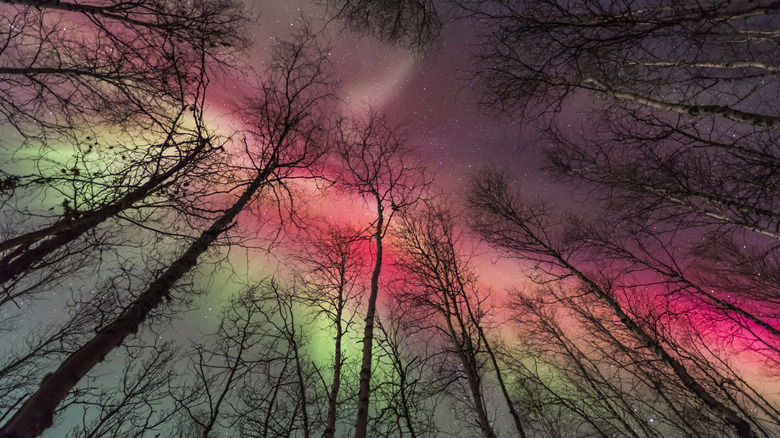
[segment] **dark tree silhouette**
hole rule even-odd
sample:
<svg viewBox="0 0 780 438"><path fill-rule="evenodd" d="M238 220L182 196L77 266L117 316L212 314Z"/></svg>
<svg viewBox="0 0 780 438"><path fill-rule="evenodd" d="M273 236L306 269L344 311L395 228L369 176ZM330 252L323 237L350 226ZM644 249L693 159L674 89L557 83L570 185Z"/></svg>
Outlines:
<svg viewBox="0 0 780 438"><path fill-rule="evenodd" d="M776 40L759 36L766 32L772 33L773 19L779 11L773 2L718 2L691 4L597 2L585 0L572 2L495 0L488 2L462 2L465 8L483 24L484 48L478 60L479 75L485 82L485 103L516 114L539 112L534 107L541 102L543 110L560 108L560 103L578 90L605 97L646 114L666 113L698 118L717 117L727 127L730 121L762 128L780 126L780 121L769 100L778 69L772 54L776 47Z"/></svg>
<svg viewBox="0 0 780 438"><path fill-rule="evenodd" d="M591 98L595 117L592 124L575 135L552 122L547 133L553 145L548 151L552 167L575 182L585 182L592 195L605 203L610 221L642 236L635 243L679 240L677 236L702 242L701 248L685 254L671 247L678 255L639 254L644 250L623 248L625 260L637 255L646 268L683 283L715 307L757 325L777 337L777 329L740 303L740 298L755 297L751 287L728 290L729 294L707 294L703 271L682 272L677 264L684 256L699 260L701 265L728 269L729 262L718 260L718 246L744 246L770 260L776 259L780 222L778 195L780 120L775 96L778 84L777 39L771 38L780 10L774 2L721 2L673 5L658 1L640 5L617 2L498 1L481 4L467 1L467 10L484 25L485 47L478 60L480 83L484 84L484 103L509 115L538 116L546 111L556 113ZM774 270L757 259L737 283L751 281L757 272ZM762 301L776 296L777 284L767 284Z"/></svg>
<svg viewBox="0 0 780 438"><path fill-rule="evenodd" d="M127 337L137 332L152 310L161 305L164 299L171 299L171 290L175 283L196 265L200 257L232 226L239 215L263 189L273 184L280 184L297 170L308 170L323 153L319 140L322 123L320 108L331 92L326 69L326 55L313 45L313 38L304 28L293 40L279 43L267 77L263 81L260 96L250 107L255 116L252 120L254 128L249 134L254 137L255 142L244 141L247 164L246 169L235 169L236 173L246 175L234 186L238 194L231 196L226 205L211 221L210 225L194 238L181 255L151 281L143 292L115 319L99 330L93 338L67 357L63 363L43 381L38 389L0 430L0 436L18 437L36 436L51 425L56 406L63 400L78 381Z"/></svg>
<svg viewBox="0 0 780 438"><path fill-rule="evenodd" d="M266 321L257 315L264 315L256 297L256 288L250 288L232 299L223 311L218 328L212 339L196 344L190 358L190 365L196 380L186 384L186 392L193 392L180 397L178 401L187 412L192 422L198 426L198 434L204 438L208 437L228 414L234 403L228 398L236 386L244 382L263 359L257 360L252 353L254 346L262 341Z"/></svg>
<svg viewBox="0 0 780 438"><path fill-rule="evenodd" d="M506 251L513 256L531 261L554 278L572 277L580 282L582 291L595 297L613 313L623 327L633 335L638 345L654 354L659 361L677 378L679 383L717 416L720 420L729 425L742 437L758 436L753 428L762 428L732 399L723 400L692 371L690 366L674 355L676 345L668 345L648 324L651 320L639 320L622 304L616 291L612 290L608 277L594 278L576 267L571 259L572 252L556 241L552 233L550 218L544 212L542 208L524 204L510 188L506 175L494 170L485 169L473 180L468 200L477 219L473 223L474 227L486 241Z"/></svg>
<svg viewBox="0 0 780 438"><path fill-rule="evenodd" d="M366 265L361 251L366 239L359 231L346 226L329 225L324 227L315 227L308 232L304 254L299 256L302 271L303 283L301 288L304 292L301 299L315 309L318 316L326 318L335 330L332 369L333 375L328 394L327 421L323 437L334 437L336 433L336 426L343 372L347 359L344 354L343 344L347 335L353 328L365 287L363 280Z"/></svg>
<svg viewBox="0 0 780 438"><path fill-rule="evenodd" d="M363 341L363 347L355 437L362 438L366 436L368 423L374 322L376 313L379 283L383 257L383 241L394 213L413 204L419 199L426 184L423 171L407 145L401 128L393 123L384 115L369 110L366 120L353 122L343 121L336 127L336 147L344 169L340 183L343 188L356 193L370 201L376 210L376 218L369 228L374 246L374 266L371 274L369 295L367 303Z"/></svg>
<svg viewBox="0 0 780 438"><path fill-rule="evenodd" d="M285 287L272 280L260 286L253 298L259 322L263 328L261 343L255 346L254 360L261 364L256 370L247 376L240 392L240 401L233 421L242 436L274 437L294 435L308 437L325 424L319 413L323 395L317 392L316 371L305 351L309 336L303 331L310 321L310 316L301 310L300 291L297 286Z"/></svg>
<svg viewBox="0 0 780 438"><path fill-rule="evenodd" d="M400 232L401 250L400 264L407 275L408 287L401 298L407 306L420 312L421 324L425 324L439 333L454 350L467 380L473 409L477 417L482 434L486 437L496 436L488 416L482 381L486 361L490 362L513 420L517 436L526 436L521 420L507 389L493 348L485 333L485 317L491 310L484 292L478 289L476 273L463 255L455 217L440 205L429 203L425 207L404 215L403 225ZM428 321L428 314L432 310L442 320L438 322Z"/></svg>
<svg viewBox="0 0 780 438"><path fill-rule="evenodd" d="M376 436L402 436L419 437L440 435L443 431L437 424L436 417L437 407L446 406L445 398L446 391L459 376L444 371L435 360L441 355L426 339L426 333L410 324L408 314L412 312L396 299L387 316L377 321L377 343L378 383L372 392L375 399L382 408L377 416L370 419L369 428ZM396 286L403 288L402 283Z"/></svg>
<svg viewBox="0 0 780 438"><path fill-rule="evenodd" d="M228 0L158 2L145 0L125 2L107 0L83 4L65 1L4 0L2 5L4 29L0 54L3 90L0 94L0 115L23 135L43 141L53 132L68 132L74 129L95 128L97 124L120 126L146 119L140 108L163 105L180 97L182 84L190 83L198 74L197 64L205 57L222 64L233 51L247 46L240 31L246 17L238 3Z"/></svg>
<svg viewBox="0 0 780 438"><path fill-rule="evenodd" d="M392 2L387 2L380 0L317 0L327 6L327 12L335 19L344 21L348 28L392 44L396 44L416 50L422 50L428 48L436 41L442 25L436 2L429 0L404 0Z"/></svg>
<svg viewBox="0 0 780 438"><path fill-rule="evenodd" d="M180 187L193 184L183 176L193 176L204 162L215 165L214 159L223 149L224 141L206 129L202 115L210 73L227 62L233 52L245 45L238 31L245 21L239 4L229 1L179 2L161 3L149 1L126 3L106 1L84 5L68 2L4 1L1 6L6 31L3 36L4 43L0 52L1 90L0 120L21 134L22 141L5 141L0 153L9 160L0 171L4 182L1 197L4 216L14 228L4 229L0 260L1 303L6 304L65 275L67 269L106 243L106 222L124 215L120 222L142 221L165 204ZM83 242L93 232L99 242ZM47 209L50 198L56 198L58 204Z"/></svg>
<svg viewBox="0 0 780 438"><path fill-rule="evenodd" d="M96 393L91 391L71 402L75 409L82 408L83 412L81 424L69 432L68 436L73 438L82 437L87 438L117 436L141 437L151 433L160 432L162 426L175 414L176 410L165 406L172 382L178 377L173 367L178 353L170 343L163 343L159 345L143 346L127 346L126 362L116 386L105 388Z"/></svg>

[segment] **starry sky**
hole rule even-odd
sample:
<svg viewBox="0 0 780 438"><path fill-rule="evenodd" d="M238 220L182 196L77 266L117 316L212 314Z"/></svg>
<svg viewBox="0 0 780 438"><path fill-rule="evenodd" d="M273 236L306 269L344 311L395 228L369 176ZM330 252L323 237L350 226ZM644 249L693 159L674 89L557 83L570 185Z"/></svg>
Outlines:
<svg viewBox="0 0 780 438"><path fill-rule="evenodd" d="M529 196L548 199L554 204L568 206L573 199L571 190L541 169L544 163L542 151L546 144L540 137L533 124L524 124L498 119L477 105L475 91L471 83L473 32L466 21L453 21L445 25L440 39L430 51L417 53L344 30L339 22L331 22L325 29L323 38L330 43L330 58L339 81L340 110L345 114L361 114L370 108L387 113L409 131L408 143L420 157L422 164L436 175L435 186L447 196L456 200L462 200L467 177L481 165L492 163L511 169L520 190ZM309 22L312 29L322 29L324 9L305 0L293 1L275 0L250 8L257 21L249 30L253 44L247 61L254 70L262 72L270 49L278 38L283 38L303 18ZM233 104L249 92L242 81L232 81L217 86L211 93L211 115L216 126L239 126L232 112ZM478 259L491 283L487 286L500 291L503 287L524 282L525 276L515 267L499 259L485 248L480 248ZM367 224L371 216L370 207L360 201L336 195L339 202L311 200L311 205L320 205L312 214L325 216L325 220L336 222L362 215ZM269 276L285 265L284 248L270 254L230 252L232 263L240 269L258 267ZM211 304L201 311L203 318L212 318L222 298L235 288L225 284L224 292L210 298ZM573 111L564 118L569 123L577 118Z"/></svg>
<svg viewBox="0 0 780 438"><path fill-rule="evenodd" d="M340 109L344 114L361 113L369 107L386 113L408 128L410 144L420 156L420 161L436 173L436 186L451 199L461 201L468 176L483 164L495 164L511 170L515 185L525 196L550 202L558 211L572 209L588 212L587 194L576 190L545 170L544 150L550 145L542 137L536 122L523 123L499 118L478 105L476 92L471 80L474 67L472 56L476 38L467 20L445 22L441 37L430 51L417 53L384 44L367 36L344 31L337 22L331 23L323 33L331 42L330 57L340 81ZM194 279L204 283L198 286L210 293L177 323L176 329L160 335L174 339L192 341L214 329L225 299L240 290L249 280L266 278L287 267L287 259L301 241L303 234L290 233L289 245L280 245L272 251L233 249L225 253L224 265L209 265ZM300 23L303 16L315 30L323 26L324 9L305 0L270 0L251 4L249 9L257 21L247 28L253 44L245 61L254 70L262 72L274 42ZM499 304L503 302L506 287L522 288L528 285L523 265L498 257L497 253L475 241L470 243L485 289L492 293ZM233 104L249 92L251 77L244 75L217 83L210 91L207 117L214 126L228 130L241 124L233 110ZM311 203L315 208L310 213L334 221L370 221L370 206L353 196L336 193L326 200ZM584 100L574 98L555 120L564 135L577 136L592 116ZM760 361L746 360L747 378L761 382L765 377ZM320 337L327 331L324 325L311 333L321 351L312 351L324 361L329 351ZM392 277L394 270L389 265L384 271L384 281ZM653 294L652 287L643 285L638 289ZM245 215L240 223L244 226L253 224ZM392 262L392 242L387 249ZM736 345L741 350L749 347Z"/></svg>
<svg viewBox="0 0 780 438"><path fill-rule="evenodd" d="M331 22L325 33L332 47L332 62L341 81L340 91L346 111L360 111L370 106L385 112L408 127L411 137L410 142L430 165L438 170L438 184L448 189L457 189L465 174L480 164L491 162L510 163L517 176L530 191L542 191L552 182L538 171L542 164L540 151L544 145L532 125L501 122L478 106L471 83L473 33L466 22L458 21L446 24L440 39L430 52L415 54L403 48L389 46L368 36L344 31L337 22ZM260 71L269 44L289 30L302 16L313 23L313 29L322 27L323 9L306 1L287 1L275 0L254 8L259 17L252 35L254 43L251 62ZM233 90L225 90L220 94L233 97Z"/></svg>
<svg viewBox="0 0 780 438"><path fill-rule="evenodd" d="M345 114L360 113L370 107L385 112L406 126L409 132L409 143L418 152L422 162L436 173L436 187L454 200L462 199L466 178L477 168L486 164L493 164L510 170L517 188L525 197L547 201L559 212L574 209L581 213L591 209L586 192L577 190L545 170L544 149L550 145L541 136L538 123L503 119L479 106L472 78L474 69L473 56L477 40L467 20L450 20L445 23L441 37L430 51L418 53L385 44L365 35L358 35L344 30L338 22L330 22L324 33L332 48L329 53L340 82L341 109ZM261 5L252 5L252 15L259 18L249 31L253 42L248 62L256 71L262 71L270 47L304 17L317 30L323 26L324 9L305 0L294 1L275 0ZM484 286L494 291L501 301L507 287L521 288L527 283L526 273L516 263L501 259L491 250L482 245L476 251ZM562 133L574 138L582 133L594 113L590 111L586 100L575 96L557 116L555 122ZM212 112L217 123L232 124L231 102L240 99L245 90L240 82L231 82L211 94ZM232 252L230 256L235 266L251 269L262 266L261 271L270 275L285 264L284 249L271 254L251 254ZM368 221L371 212L359 200L342 198L343 204L326 202L329 206L313 214L324 214L327 220L339 221L361 215ZM199 312L205 319L212 318L219 299L213 296L214 303ZM225 295L232 288L225 286Z"/></svg>

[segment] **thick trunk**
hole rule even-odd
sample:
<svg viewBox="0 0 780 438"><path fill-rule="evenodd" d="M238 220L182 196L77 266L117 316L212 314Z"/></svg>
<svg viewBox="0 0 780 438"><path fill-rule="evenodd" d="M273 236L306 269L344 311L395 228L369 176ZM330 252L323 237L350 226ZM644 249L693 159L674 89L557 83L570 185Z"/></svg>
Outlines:
<svg viewBox="0 0 780 438"><path fill-rule="evenodd" d="M129 335L136 333L151 311L162 303L164 298L170 298L170 292L173 285L197 264L198 257L206 251L210 246L229 226L263 184L274 168L270 167L260 172L236 202L189 246L185 253L157 278L126 310L107 326L96 333L94 337L71 355L52 373L43 380L38 390L30 396L15 414L0 430L0 438L31 438L39 435L53 424L55 409L79 381L96 365L100 362Z"/></svg>
<svg viewBox="0 0 780 438"><path fill-rule="evenodd" d="M497 438L492 428L484 405L484 402L481 391L480 379L478 373L470 363L468 366L464 365L467 379L476 411L477 412L479 424L485 438Z"/></svg>
<svg viewBox="0 0 780 438"><path fill-rule="evenodd" d="M378 284L382 262L382 233L384 224L383 209L380 199L377 195L377 222L374 237L376 244L376 254L375 265L371 276L370 293L365 323L359 386L357 416L355 430L355 438L366 438L367 433L372 357L373 334L378 292Z"/></svg>

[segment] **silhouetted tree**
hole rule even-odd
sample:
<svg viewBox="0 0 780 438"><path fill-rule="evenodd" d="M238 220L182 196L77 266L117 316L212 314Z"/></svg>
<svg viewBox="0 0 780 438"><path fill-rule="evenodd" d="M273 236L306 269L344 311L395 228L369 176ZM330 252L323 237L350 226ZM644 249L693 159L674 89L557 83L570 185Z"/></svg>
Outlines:
<svg viewBox="0 0 780 438"><path fill-rule="evenodd" d="M301 288L303 292L301 299L315 309L317 316L327 319L335 332L334 338L332 371L333 375L328 394L327 422L323 437L334 437L336 433L336 426L343 372L347 359L344 355L343 343L347 335L353 328L365 287L363 280L366 265L362 253L365 237L357 230L344 226L329 225L322 228L316 228L309 230L304 251L299 257L302 268L303 284Z"/></svg>
<svg viewBox="0 0 780 438"><path fill-rule="evenodd" d="M516 114L538 112L537 105L544 109L560 108L561 103L579 90L616 101L639 114L667 113L696 118L717 117L725 127L732 125L727 121L759 127L780 127L780 119L772 111L764 91L772 88L772 79L779 72L772 54L777 40L761 37L764 32L772 32L772 19L778 12L777 6L769 2L717 2L690 4L603 2L584 0L572 2L496 0L487 2L460 2L482 27L483 49L478 59L479 77L485 81L485 103ZM706 130L699 133L706 138ZM754 107L765 111L754 112Z"/></svg>
<svg viewBox="0 0 780 438"><path fill-rule="evenodd" d="M401 247L400 265L408 276L404 280L409 284L401 298L408 307L417 309L422 324L438 332L454 350L460 363L468 384L471 404L476 415L482 434L486 437L496 436L486 409L482 379L486 363L490 362L515 425L518 436L525 437L525 432L513 402L509 395L495 354L485 333L485 316L491 311L486 296L477 286L477 276L464 254L453 215L441 206L431 203L423 208L405 215L400 233ZM434 311L441 322L429 321L429 311Z"/></svg>
<svg viewBox="0 0 780 438"><path fill-rule="evenodd" d="M651 352L666 368L665 372L676 376L679 383L722 421L732 427L739 436L750 437L757 436L754 428L763 429L734 399L720 399L717 391L704 383L700 375L691 371L691 364L676 356L678 343L669 343L666 334L655 329L652 313L639 319L632 309L622 302L620 292L612 288L609 276L594 277L577 268L572 260L573 252L553 236L549 218L541 206L536 207L526 204L510 189L507 176L496 171L486 169L476 176L470 189L469 202L475 213L474 227L485 240L516 257L533 262L544 274L560 279L571 277L577 280L583 293L593 295L616 316L622 327L632 335L638 346Z"/></svg>
<svg viewBox="0 0 780 438"><path fill-rule="evenodd" d="M241 436L271 437L292 435L310 437L320 426L324 429L326 422L322 421L320 413L323 395L317 391L316 370L306 352L308 336L304 329L310 322L311 315L306 312L300 299L301 292L296 285L285 287L272 280L260 286L253 297L258 319L263 329L259 344L254 347L254 359L260 366L246 376L239 391L240 402L236 404L236 413L232 420Z"/></svg>
<svg viewBox="0 0 780 438"><path fill-rule="evenodd" d="M98 126L130 126L144 120L151 121L143 111L156 106L162 108L177 100L199 74L197 66L206 57L211 62L224 63L232 53L247 45L240 31L246 17L239 4L231 0L180 1L162 2L142 0L129 3L107 0L84 4L66 1L7 0L3 2L4 45L0 53L3 90L0 94L0 116L24 136L44 142L54 133L99 131Z"/></svg>
<svg viewBox="0 0 780 438"><path fill-rule="evenodd" d="M435 41L442 26L440 14L437 10L436 2L429 0L404 0L393 2L387 2L379 0L317 0L327 6L326 11L335 19L344 21L347 27L360 33L374 37L390 43L404 46L416 50L428 49Z"/></svg>
<svg viewBox="0 0 780 438"><path fill-rule="evenodd" d="M230 196L222 208L206 219L211 222L187 247L181 255L151 281L143 292L117 317L98 331L93 338L67 357L65 361L41 383L40 387L0 430L0 436L36 436L51 425L56 407L79 380L127 337L137 331L153 309L161 305L164 299L171 299L171 290L175 283L196 265L200 257L232 226L239 215L266 186L278 185L295 172L310 169L323 152L319 139L322 125L320 108L331 92L326 69L327 63L326 56L313 43L313 37L304 29L290 41L282 41L275 49L275 55L267 76L263 79L259 98L248 106L254 116L251 120L254 129L247 134L253 137L253 142L244 141L246 165L243 169L233 169L238 177L234 187L238 194Z"/></svg>
<svg viewBox="0 0 780 438"><path fill-rule="evenodd" d="M222 151L225 141L206 129L202 115L210 73L227 62L233 52L246 45L238 29L246 22L239 4L229 1L169 2L140 1L129 3L106 1L85 5L69 2L8 1L3 2L4 42L0 55L2 78L0 120L21 135L22 141L7 140L0 151L9 161L3 165L2 212L12 226L2 230L6 238L0 245L0 282L3 288L0 303L8 303L65 275L67 270L84 263L76 261L108 243L105 222L124 215L115 225L146 219L175 196L181 187L194 184L182 175L193 175L205 161L211 162ZM91 236L97 241L83 242Z"/></svg>
<svg viewBox="0 0 780 438"><path fill-rule="evenodd" d="M602 304L595 297L583 297L543 285L537 292L517 291L513 294L514 307L521 332L518 345L505 353L507 372L514 376L517 382L513 387L532 421L533 428L549 436L625 435L630 436L692 436L714 433L714 424L707 413L675 381L654 368L652 353L634 349L631 335L604 317ZM723 425L719 433L728 433ZM609 322L600 325L601 317Z"/></svg>
<svg viewBox="0 0 780 438"><path fill-rule="evenodd" d="M83 410L82 423L68 433L68 437L141 437L154 432L160 433L162 427L177 410L166 406L167 399L171 386L177 375L173 367L178 353L169 342L157 345L124 347L127 352L124 368L120 372L116 386L90 391L73 401L71 405Z"/></svg>
<svg viewBox="0 0 780 438"><path fill-rule="evenodd" d="M366 198L376 210L376 219L369 226L374 247L374 265L371 276L365 323L356 426L355 438L365 438L368 425L372 353L374 324L383 256L383 240L395 212L415 203L420 196L426 184L422 170L406 143L405 136L400 127L392 123L386 116L370 110L364 121L341 121L336 128L336 147L344 169L340 184L345 189Z"/></svg>
<svg viewBox="0 0 780 438"><path fill-rule="evenodd" d="M437 362L442 353L436 349L424 329L411 325L407 314L413 314L415 310L407 308L403 302L395 299L386 316L377 321L377 383L372 392L377 404L381 407L378 415L369 420L369 429L375 436L408 436L412 437L437 436L443 433L436 420L438 409L447 405L445 396L448 388L460 377L455 373L446 372ZM403 283L399 282L396 287L404 288Z"/></svg>
<svg viewBox="0 0 780 438"><path fill-rule="evenodd" d="M763 291L757 302L764 303L777 295L778 284L770 281L762 287L738 287L761 272L774 272L771 261L776 259L780 225L778 193L780 121L774 91L778 80L777 40L769 37L780 10L771 2L720 2L689 4L559 1L532 2L499 0L492 2L464 2L471 15L481 21L485 46L478 57L478 78L484 86L484 103L510 115L537 116L542 112L561 113L589 98L593 115L577 135L553 122L546 132L552 144L548 152L553 169L588 188L593 197L602 201L613 230L630 229L631 248L604 241L612 237L601 234L602 253L621 252L623 262L635 258L640 266L682 286L686 293L694 293L733 318L744 319L777 337L778 330L752 310L757 290ZM764 256L731 261L743 267L740 280L722 282L735 288L712 288L708 272L682 260L696 260L698 265L728 270L731 263L720 258L717 248L744 247L745 252ZM699 240L701 248L686 252L682 249L699 246L678 244L682 239ZM642 245L654 247L652 255Z"/></svg>

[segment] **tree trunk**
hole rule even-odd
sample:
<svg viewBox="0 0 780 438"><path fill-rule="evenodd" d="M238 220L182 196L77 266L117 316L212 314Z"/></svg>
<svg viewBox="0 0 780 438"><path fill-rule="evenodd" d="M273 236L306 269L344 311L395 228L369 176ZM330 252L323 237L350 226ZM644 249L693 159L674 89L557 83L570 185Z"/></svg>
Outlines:
<svg viewBox="0 0 780 438"><path fill-rule="evenodd" d="M323 438L335 438L337 407L337 403L340 386L342 359L341 343L342 343L343 332L341 320L342 316L342 308L343 304L341 299L344 287L340 288L339 299L336 317L336 331L334 361L334 374L330 392L328 398L328 409L326 429L323 434Z"/></svg>
<svg viewBox="0 0 780 438"><path fill-rule="evenodd" d="M367 434L368 414L369 406L373 335L378 289L378 284L382 262L382 234L384 223L383 208L380 197L375 193L377 204L377 222L374 237L376 244L376 254L375 265L371 276L370 293L365 321L362 355L362 361L360 373L357 416L355 430L355 438L366 438Z"/></svg>
<svg viewBox="0 0 780 438"><path fill-rule="evenodd" d="M618 99L628 100L654 108L675 112L681 114L695 116L720 116L738 122L757 126L773 128L780 128L780 117L745 112L725 106L711 105L691 105L677 104L661 101L637 94L615 90L595 79L587 78L582 80L583 86L592 85L598 90L608 94Z"/></svg>
<svg viewBox="0 0 780 438"><path fill-rule="evenodd" d="M461 360L471 394L475 410L477 414L479 424L485 438L497 438L492 428L484 406L479 373L475 365L475 360L473 348L469 348L471 354L466 354L463 344L468 341L465 339L459 340L452 323L452 313L446 298L446 292L444 292L445 304L444 316L446 320L449 333L459 359Z"/></svg>
<svg viewBox="0 0 780 438"><path fill-rule="evenodd" d="M632 332L645 347L652 352L666 365L670 368L679 379L683 386L704 403L710 409L716 413L727 423L734 427L739 437L744 438L753 438L757 437L750 424L735 411L722 403L718 400L688 372L684 365L668 353L660 343L651 336L625 312L619 304L596 283L569 263L562 255L539 240L526 227L525 231L541 245L547 248L549 254L587 286L589 290L607 305L620 320L622 324Z"/></svg>
<svg viewBox="0 0 780 438"><path fill-rule="evenodd" d="M515 424L519 437L526 438L526 435L522 423L509 394L504 381L498 362L490 344L484 333L484 331L477 321L472 322L477 326L480 336L485 344L486 350L493 366L495 371L498 383L506 402L511 415Z"/></svg>
<svg viewBox="0 0 780 438"><path fill-rule="evenodd" d="M190 245L183 255L169 266L125 311L106 327L97 332L93 338L72 354L52 373L43 380L38 390L28 398L22 406L0 430L0 438L29 438L36 437L53 424L55 409L79 381L96 365L100 362L129 335L136 333L151 311L162 303L164 298L170 299L170 291L175 283L197 264L197 260L229 226L271 174L275 167L271 166L260 172L235 203Z"/></svg>

